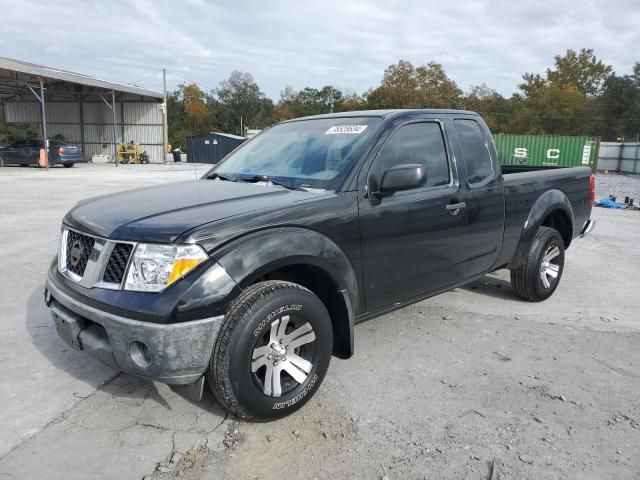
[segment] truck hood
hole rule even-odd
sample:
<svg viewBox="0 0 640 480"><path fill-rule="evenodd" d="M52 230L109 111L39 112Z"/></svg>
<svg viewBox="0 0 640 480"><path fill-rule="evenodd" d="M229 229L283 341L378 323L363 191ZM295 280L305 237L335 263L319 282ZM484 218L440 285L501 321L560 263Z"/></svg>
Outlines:
<svg viewBox="0 0 640 480"><path fill-rule="evenodd" d="M167 243L171 242L181 234L203 224L254 211L270 210L317 197L324 196L325 192L292 191L279 186L271 185L213 180L205 179L173 183L117 193L81 201L65 216L64 223L72 228L101 237L117 240L122 240Z"/></svg>

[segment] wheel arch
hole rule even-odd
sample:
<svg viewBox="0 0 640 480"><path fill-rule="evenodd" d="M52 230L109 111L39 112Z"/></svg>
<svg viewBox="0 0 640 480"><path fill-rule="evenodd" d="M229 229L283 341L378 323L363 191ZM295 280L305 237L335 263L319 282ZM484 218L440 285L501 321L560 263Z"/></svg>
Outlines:
<svg viewBox="0 0 640 480"><path fill-rule="evenodd" d="M509 264L509 269L517 268L525 262L529 249L537 231L540 226L547 226L555 229L560 233L566 250L569 246L573 238L575 230L575 224L573 208L569 199L561 190L553 189L545 192L535 201L530 210L518 243L514 256Z"/></svg>
<svg viewBox="0 0 640 480"><path fill-rule="evenodd" d="M350 358L353 354L353 335L354 317L358 296L358 288L355 273L344 252L329 238L315 231L297 227L280 227L259 231L236 239L212 254L216 260L242 289L263 280L284 280L297 283L309 289L321 299L330 314L334 335L333 354L340 358Z"/></svg>

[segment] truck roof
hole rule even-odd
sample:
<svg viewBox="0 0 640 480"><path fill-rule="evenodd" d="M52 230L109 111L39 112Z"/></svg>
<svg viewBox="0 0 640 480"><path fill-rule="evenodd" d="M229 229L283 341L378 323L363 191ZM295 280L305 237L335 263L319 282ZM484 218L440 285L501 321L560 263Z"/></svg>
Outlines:
<svg viewBox="0 0 640 480"><path fill-rule="evenodd" d="M302 117L289 120L287 122L311 119L332 118L359 117L380 117L389 118L405 114L415 113L436 114L460 114L477 116L478 114L475 112L463 110L449 109L382 109L378 110L368 110L341 112Z"/></svg>

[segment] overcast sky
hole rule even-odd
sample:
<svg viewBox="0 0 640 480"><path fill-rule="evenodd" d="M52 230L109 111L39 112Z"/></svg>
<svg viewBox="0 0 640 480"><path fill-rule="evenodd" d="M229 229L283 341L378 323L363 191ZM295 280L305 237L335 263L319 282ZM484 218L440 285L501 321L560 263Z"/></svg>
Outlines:
<svg viewBox="0 0 640 480"><path fill-rule="evenodd" d="M524 72L542 72L553 63L553 56L570 48L590 47L618 73L629 73L634 62L640 59L640 11L637 0L479 1L333 1L222 1L192 0L180 2L142 0L70 1L1 0L0 56L66 69L101 78L161 90L161 74L142 80L166 66L169 90L186 79L200 84L205 90L213 88L234 69L252 73L262 90L276 101L285 84L297 89L331 84L360 93L379 84L386 66L403 58L417 65L431 61L442 63L447 73L466 91L470 85L485 83L507 96L514 92Z"/></svg>

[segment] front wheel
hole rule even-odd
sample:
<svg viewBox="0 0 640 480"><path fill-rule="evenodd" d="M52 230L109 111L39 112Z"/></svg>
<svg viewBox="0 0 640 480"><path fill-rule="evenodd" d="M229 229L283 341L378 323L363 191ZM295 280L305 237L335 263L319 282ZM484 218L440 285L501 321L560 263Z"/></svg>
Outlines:
<svg viewBox="0 0 640 480"><path fill-rule="evenodd" d="M533 240L525 264L511 271L511 280L512 288L516 296L529 301L536 302L547 299L553 294L559 283L563 272L565 251L563 239L557 230L547 227L539 227Z"/></svg>
<svg viewBox="0 0 640 480"><path fill-rule="evenodd" d="M289 415L304 405L316 392L326 373L332 352L332 329L329 314L320 299L309 290L297 284L281 281L265 281L250 286L232 303L219 332L206 376L208 385L220 403L238 416L250 420L268 421Z"/></svg>

